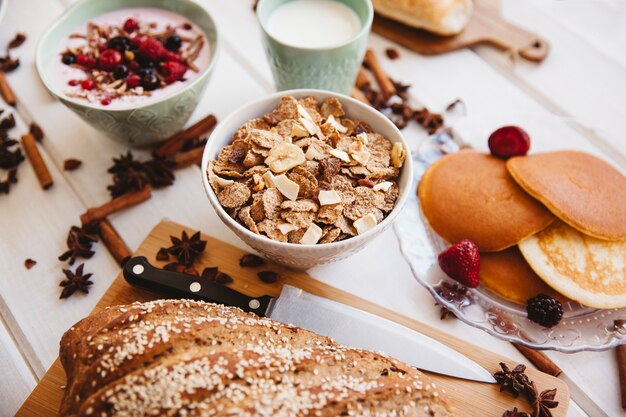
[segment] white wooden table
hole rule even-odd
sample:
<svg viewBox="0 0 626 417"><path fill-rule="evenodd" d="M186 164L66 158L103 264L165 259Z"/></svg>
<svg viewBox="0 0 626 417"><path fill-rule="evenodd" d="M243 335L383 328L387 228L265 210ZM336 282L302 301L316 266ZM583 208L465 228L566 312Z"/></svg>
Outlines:
<svg viewBox="0 0 626 417"><path fill-rule="evenodd" d="M43 193L28 162L19 168L19 182L8 196L0 196L0 416L12 416L56 357L60 336L72 324L89 313L118 272L118 267L106 250L99 250L86 264L87 271L96 273L91 294L59 301L62 264L55 258L64 251L67 230L87 207L101 204L109 198L106 187L111 177L105 172L113 157L127 150L92 129L50 96L39 81L34 66L34 50L41 33L73 0L10 0L7 14L0 27L0 45L4 45L18 30L27 33L28 41L17 51L23 67L7 76L20 101L14 112L19 122L14 134L21 135L32 120L38 122L47 134L41 148L56 183L53 188ZM529 0L525 1L503 0L503 13L507 18L544 36L552 45L551 53L542 65L520 62L513 66L503 55L485 47L428 58L402 49L373 34L369 43L379 54L384 68L395 78L412 84L412 99L440 112L455 98L462 98L467 107L467 116L450 120L455 128L471 145L484 150L488 134L503 124L521 124L531 135L533 152L567 148L580 149L602 156L622 169L626 169L626 1L622 0ZM430 295L415 281L401 255L392 229L363 251L346 261L312 270L310 274L328 283L438 327L517 360L525 360L509 343L501 342L456 320L441 321ZM259 29L249 0L201 0L218 21L224 47L209 87L191 122L211 112L222 118L237 107L275 89L260 43ZM244 246L218 219L207 202L201 186L199 168L193 167L176 173L176 186L154 192L152 200L109 219L133 250L160 219L167 218L198 229L239 246ZM618 381L614 351L598 353L548 354L570 378L573 397L592 417L626 415L620 407ZM83 166L75 172L63 172L62 163L69 156L83 160ZM394 45L402 55L395 62L384 58L384 48ZM416 129L407 129L406 136L415 144L423 135ZM570 416L585 416L577 404L572 404ZM26 271L23 261L31 257L39 263Z"/></svg>

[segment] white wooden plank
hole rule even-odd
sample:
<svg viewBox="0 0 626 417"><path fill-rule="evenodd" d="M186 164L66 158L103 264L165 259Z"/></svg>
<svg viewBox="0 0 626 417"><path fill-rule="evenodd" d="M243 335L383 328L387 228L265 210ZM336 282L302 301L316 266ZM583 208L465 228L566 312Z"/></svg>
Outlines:
<svg viewBox="0 0 626 417"><path fill-rule="evenodd" d="M572 117L574 122L580 125L580 129L586 129L593 140L607 142L599 145L606 148L609 153L617 152L622 166L626 166L626 148L624 144L623 133L626 129L626 69L622 62L626 54L624 48L617 48L608 56L605 50L601 50L582 33L593 33L598 22L591 24L591 17L587 23L571 27L543 12L544 2L521 2L509 0L503 2L503 17L540 34L550 42L551 50L545 61L539 65L520 60L514 64L500 53L488 47L477 48L481 56L512 78L522 81L521 85L528 85L536 99L562 117ZM603 23L608 29L623 27L619 18L625 6L619 6L617 14ZM566 7L571 2L563 2L562 7Z"/></svg>
<svg viewBox="0 0 626 417"><path fill-rule="evenodd" d="M557 1L529 0L543 16L547 16L570 31L575 33L584 39L596 49L604 54L607 59L618 61L626 69L626 26L618 23L626 22L626 3L622 0L579 0Z"/></svg>
<svg viewBox="0 0 626 417"><path fill-rule="evenodd" d="M0 417L8 417L13 416L33 388L36 384L36 380L13 340L8 330L0 320L0 369L2 369L3 378L3 382L0 386Z"/></svg>
<svg viewBox="0 0 626 417"><path fill-rule="evenodd" d="M56 259L65 249L65 239L70 225L78 223L78 217L85 208L48 155L40 148L54 180L54 186L45 192L41 189L33 170L27 160L18 169L18 183L13 186L9 195L0 196L0 228L2 235L0 242L0 263L3 267L0 273L0 291L4 301L1 312L36 374L40 377L58 353L58 341L63 331L90 311L95 302L107 288L117 269L115 263L106 251L101 251L90 261L86 269L96 273L90 297L77 296L65 301L59 300L62 264ZM10 134L17 137L26 132L28 127L17 116L17 126ZM38 264L29 270L25 269L24 262L28 257L36 260ZM20 328L13 328L15 322ZM30 356L33 351L37 357Z"/></svg>

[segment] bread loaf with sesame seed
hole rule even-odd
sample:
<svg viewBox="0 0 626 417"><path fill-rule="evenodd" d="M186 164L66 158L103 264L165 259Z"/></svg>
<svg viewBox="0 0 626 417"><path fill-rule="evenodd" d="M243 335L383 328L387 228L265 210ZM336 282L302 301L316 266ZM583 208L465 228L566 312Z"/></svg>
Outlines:
<svg viewBox="0 0 626 417"><path fill-rule="evenodd" d="M235 308L189 300L160 300L152 302L110 307L79 322L65 333L61 341L60 358L67 376L67 384L59 416L122 416L127 417L156 416L385 416L447 417L457 415L439 388L425 375L411 367L381 354L340 346L329 339L303 329L258 317Z"/></svg>

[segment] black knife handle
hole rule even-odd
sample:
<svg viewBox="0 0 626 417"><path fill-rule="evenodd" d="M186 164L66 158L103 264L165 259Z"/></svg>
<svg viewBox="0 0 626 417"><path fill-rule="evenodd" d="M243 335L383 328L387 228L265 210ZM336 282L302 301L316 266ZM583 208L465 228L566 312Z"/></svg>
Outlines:
<svg viewBox="0 0 626 417"><path fill-rule="evenodd" d="M252 312L264 317L273 298L267 295L255 298L249 297L224 285L209 281L203 278L178 272L159 269L151 265L144 256L130 258L124 266L123 273L125 280L133 285L161 292L173 293L178 296L238 307L247 312Z"/></svg>

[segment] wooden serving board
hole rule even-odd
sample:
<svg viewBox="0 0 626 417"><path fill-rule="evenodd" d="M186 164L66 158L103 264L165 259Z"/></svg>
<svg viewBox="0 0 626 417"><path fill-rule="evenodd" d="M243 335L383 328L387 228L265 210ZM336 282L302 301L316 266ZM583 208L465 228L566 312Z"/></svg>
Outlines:
<svg viewBox="0 0 626 417"><path fill-rule="evenodd" d="M291 270L270 263L260 268L240 268L239 260L245 251L204 234L203 238L208 241L206 249L194 266L200 273L206 266L217 266L235 280L230 287L251 296L278 295L284 283L296 286L306 291L344 303L394 321L434 338L461 352L492 372L499 370L498 362L505 362L512 367L516 364L508 359L387 309L315 280L305 273ZM429 374L440 386L444 387L453 403L466 416L484 417L489 416L501 416L504 411L515 406L524 411L529 411L529 407L522 398L516 399L506 393L500 393L497 385L462 380L434 374ZM63 393L62 387L66 383L65 374L60 363L57 359L19 410L16 417L52 417L57 415ZM128 285L120 272L94 310L98 311L107 306L165 298L164 294L154 293ZM170 235L179 236L184 229L193 234L194 231L169 221L164 221L155 227L137 250L136 255L146 256L153 265L160 266L165 263L154 260L159 248L170 246ZM553 412L554 417L565 417L569 402L568 386L562 381L536 370L528 364L528 377L534 380L539 390L557 388L559 405ZM267 284L260 281L256 273L262 270L272 270L281 274L281 280L273 284Z"/></svg>
<svg viewBox="0 0 626 417"><path fill-rule="evenodd" d="M416 52L427 55L440 54L481 44L488 44L504 51L512 52L530 61L540 62L547 56L549 49L549 43L544 39L503 19L500 10L500 0L474 0L474 12L467 26L460 34L452 36L441 36L422 30L410 27L398 22L376 15L373 24L372 31Z"/></svg>

